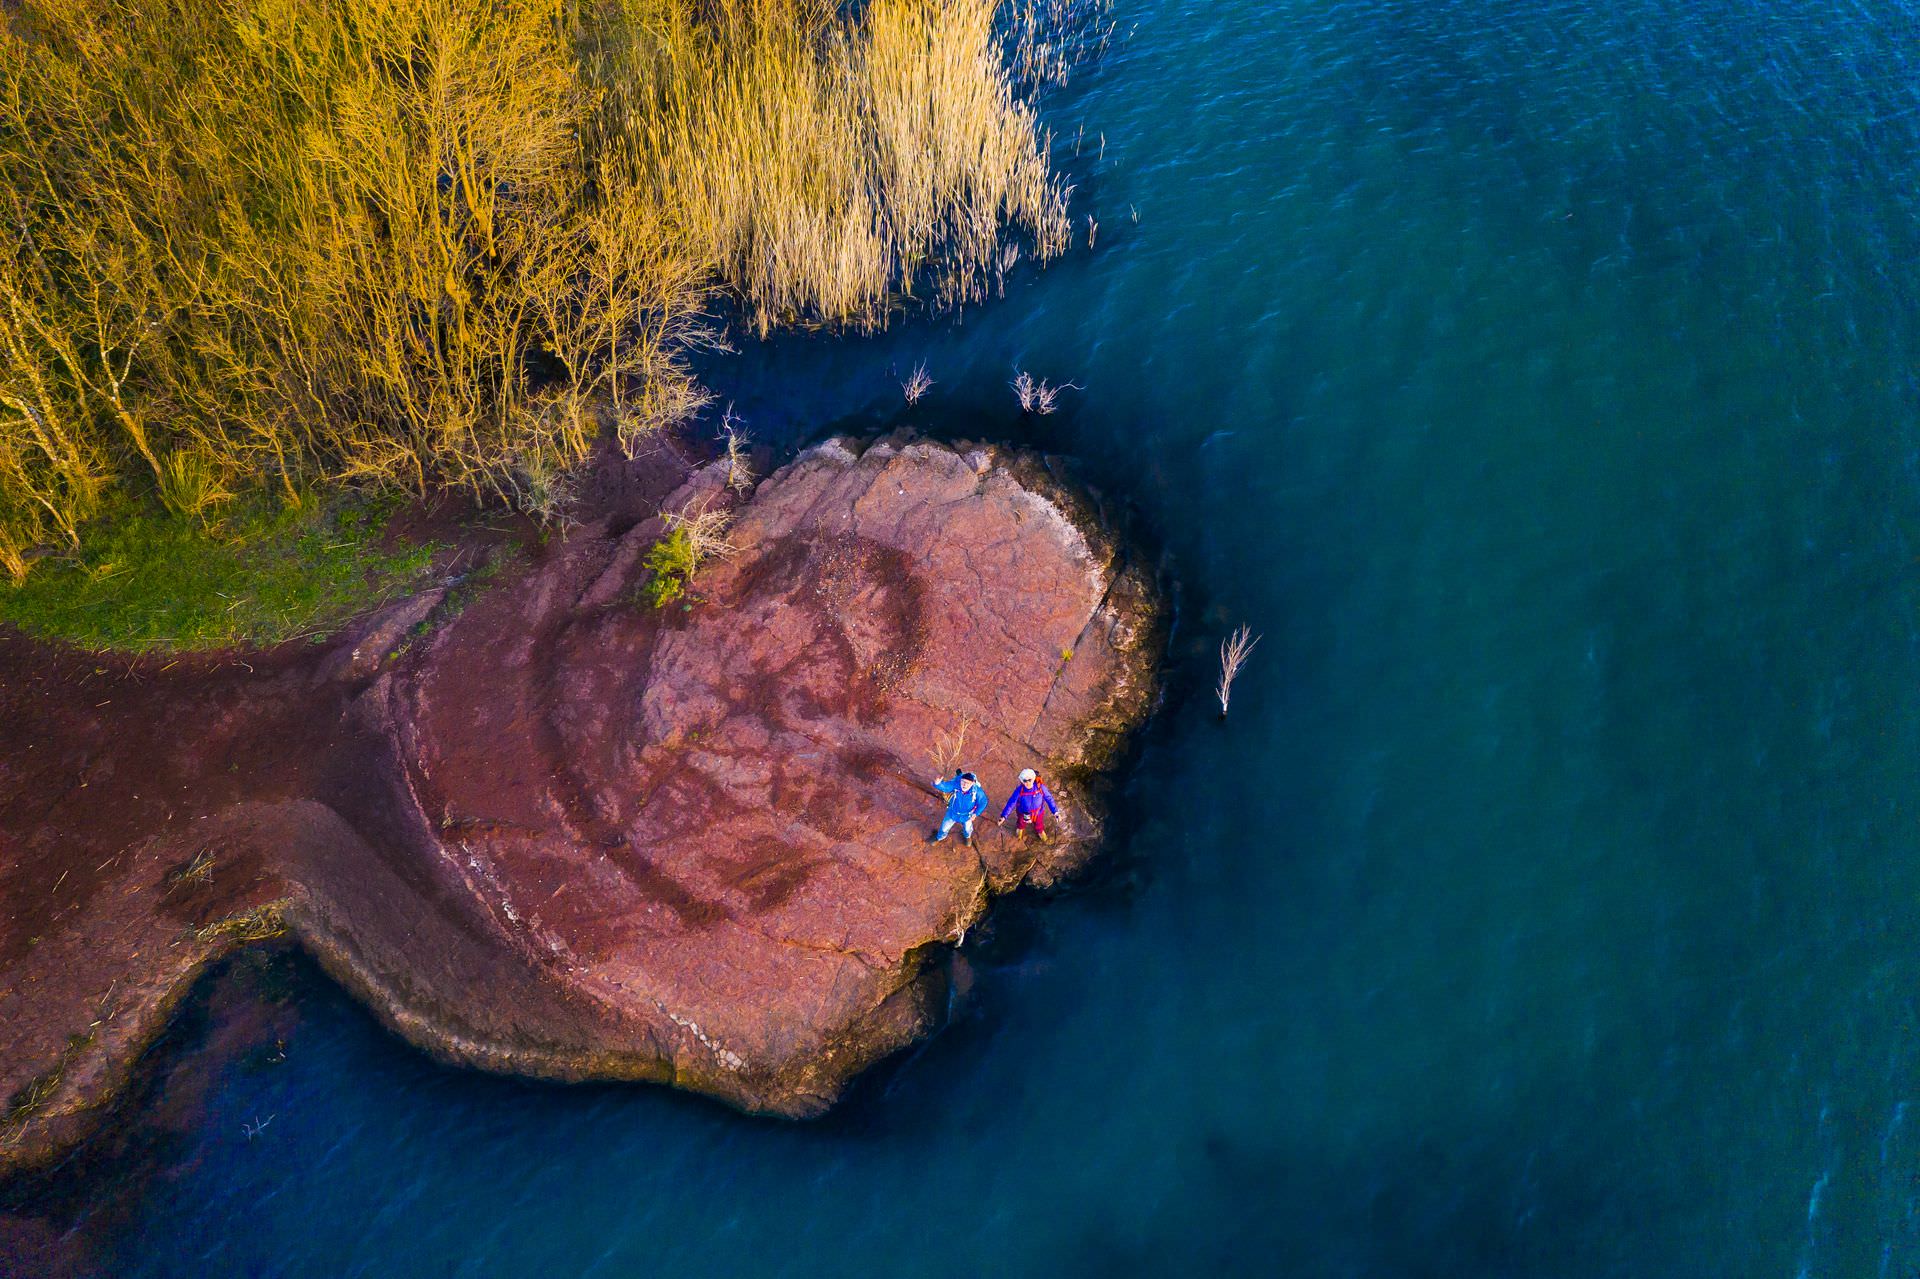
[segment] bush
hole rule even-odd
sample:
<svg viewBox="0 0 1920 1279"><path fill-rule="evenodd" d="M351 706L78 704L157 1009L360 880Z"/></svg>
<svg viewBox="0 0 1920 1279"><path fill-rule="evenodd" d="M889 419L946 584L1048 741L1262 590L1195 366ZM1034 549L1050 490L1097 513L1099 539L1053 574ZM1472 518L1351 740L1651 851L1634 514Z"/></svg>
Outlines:
<svg viewBox="0 0 1920 1279"><path fill-rule="evenodd" d="M688 531L685 527L676 527L650 547L642 563L650 575L640 587L641 597L654 608L662 608L684 598L699 566L699 559Z"/></svg>

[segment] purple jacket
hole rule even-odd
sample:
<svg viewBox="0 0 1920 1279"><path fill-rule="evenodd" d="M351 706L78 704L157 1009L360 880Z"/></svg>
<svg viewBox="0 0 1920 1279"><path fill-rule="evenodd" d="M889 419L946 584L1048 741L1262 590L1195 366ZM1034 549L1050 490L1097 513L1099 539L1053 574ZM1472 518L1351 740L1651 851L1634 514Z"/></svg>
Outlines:
<svg viewBox="0 0 1920 1279"><path fill-rule="evenodd" d="M1059 811L1057 804L1044 782L1036 780L1032 785L1018 784L1010 795L1000 815L1003 820L1017 809L1023 816L1037 812L1043 804L1051 812L1057 815Z"/></svg>

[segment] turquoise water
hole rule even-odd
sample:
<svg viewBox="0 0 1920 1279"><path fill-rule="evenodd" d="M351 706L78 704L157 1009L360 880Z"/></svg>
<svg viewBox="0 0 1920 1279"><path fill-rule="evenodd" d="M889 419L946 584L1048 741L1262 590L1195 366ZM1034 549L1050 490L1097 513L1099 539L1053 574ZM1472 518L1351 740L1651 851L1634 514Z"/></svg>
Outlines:
<svg viewBox="0 0 1920 1279"><path fill-rule="evenodd" d="M534 1087L441 1069L395 1042L302 966L248 966L229 986L272 1011L285 1051L190 1055L173 1087L206 1092L138 1152L68 1173L61 1219L118 1275L698 1275L1901 1276L1920 1270L1920 938L1920 721L1920 386L1920 8L1882 3L1122 0L1124 41L1050 102L1082 208L1099 218L1097 242L957 320L914 320L871 342L792 338L715 365L712 380L767 440L899 422L1029 440L1079 455L1155 529L1184 588L1170 703L1126 796L1127 836L1098 876L1065 898L1014 910L972 956L976 989L952 1028L812 1126L757 1122L662 1090ZM1204 702L1209 645L1242 618L1266 635L1224 727ZM1015 368L1080 384L1053 418L1021 422L1005 385ZM924 358L938 385L904 420L890 371Z"/></svg>

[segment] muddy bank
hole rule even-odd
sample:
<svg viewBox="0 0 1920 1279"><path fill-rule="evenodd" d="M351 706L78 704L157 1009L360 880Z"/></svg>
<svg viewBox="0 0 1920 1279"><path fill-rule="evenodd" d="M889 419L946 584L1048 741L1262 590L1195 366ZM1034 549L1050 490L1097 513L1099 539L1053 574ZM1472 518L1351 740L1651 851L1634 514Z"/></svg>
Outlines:
<svg viewBox="0 0 1920 1279"><path fill-rule="evenodd" d="M764 1113L816 1114L865 1066L925 1032L940 1001L944 953L1002 891L1068 874L1100 839L1099 771L1150 708L1162 629L1152 581L1105 530L1092 500L1028 455L924 443L828 441L742 495L719 466L675 468L629 483L591 519L475 599L431 591L330 646L218 664L117 664L0 635L0 1092L7 1104L0 1166L40 1160L82 1134L199 968L238 944L285 931L407 1039L450 1061L545 1077L658 1079ZM974 846L925 841L940 806L928 788L937 753L961 736L998 809L1018 768L1038 766L1065 803L1059 837L1045 845L987 826ZM656 611L636 599L661 510L730 509L732 552L702 571L692 603Z"/></svg>

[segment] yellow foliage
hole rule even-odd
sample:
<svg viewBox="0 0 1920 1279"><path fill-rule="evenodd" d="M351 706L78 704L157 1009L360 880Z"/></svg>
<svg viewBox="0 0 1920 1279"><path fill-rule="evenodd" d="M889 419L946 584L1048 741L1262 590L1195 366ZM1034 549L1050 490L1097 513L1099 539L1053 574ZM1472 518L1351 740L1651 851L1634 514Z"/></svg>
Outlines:
<svg viewBox="0 0 1920 1279"><path fill-rule="evenodd" d="M232 499L234 495L208 457L187 449L177 449L161 460L157 478L159 495L165 507L176 514L205 523L208 515L214 508Z"/></svg>
<svg viewBox="0 0 1920 1279"><path fill-rule="evenodd" d="M939 302L975 300L1002 265L1000 231L1007 222L1027 230L1041 258L1062 252L1067 242L1066 191L1049 173L1043 138L1030 108L1018 101L993 33L995 0L871 0L850 23L826 0L713 0L697 8L681 0L613 0L586 57L590 78L606 90L598 127L639 197L666 211L693 249L742 299L761 334L782 320L881 325L893 290L908 292L928 268Z"/></svg>
<svg viewBox="0 0 1920 1279"><path fill-rule="evenodd" d="M292 503L316 482L458 488L550 513L565 496L565 475L604 433L625 447L707 402L684 365L689 349L718 342L705 312L715 284L733 291L760 332L777 322L883 324L890 300L925 279L944 303L977 298L1007 261L1002 228L1020 227L1043 259L1066 245L1065 190L1047 170L1044 137L1009 81L993 31L995 0L871 0L848 17L830 0L601 0L587 7L517 0L21 0L0 15L0 569L19 579L36 547L75 544L108 484L150 484L172 508L202 519L240 483L274 483Z"/></svg>

